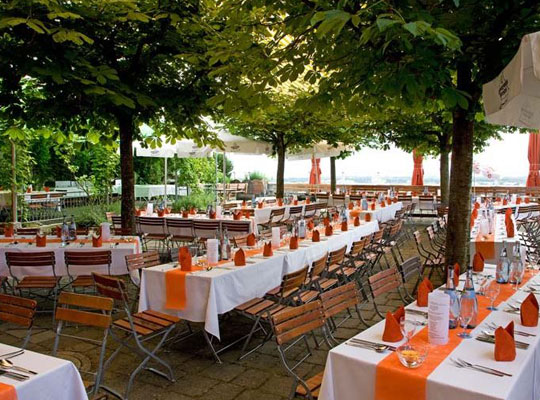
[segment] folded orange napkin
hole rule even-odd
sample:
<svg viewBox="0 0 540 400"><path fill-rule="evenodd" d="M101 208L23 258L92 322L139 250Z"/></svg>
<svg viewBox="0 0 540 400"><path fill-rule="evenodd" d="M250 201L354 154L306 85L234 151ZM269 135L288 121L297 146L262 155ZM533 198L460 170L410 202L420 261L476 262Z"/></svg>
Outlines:
<svg viewBox="0 0 540 400"><path fill-rule="evenodd" d="M9 224L4 226L4 236L7 237L13 237L14 235L14 226L11 224Z"/></svg>
<svg viewBox="0 0 540 400"><path fill-rule="evenodd" d="M298 237L296 236L292 236L290 239L289 246L291 250L298 249Z"/></svg>
<svg viewBox="0 0 540 400"><path fill-rule="evenodd" d="M293 205L298 205L298 200L296 199L294 200L293 201Z"/></svg>
<svg viewBox="0 0 540 400"><path fill-rule="evenodd" d="M455 263L454 268L454 275L453 277L454 285L457 289L457 287L459 283L460 269L460 265L457 263Z"/></svg>
<svg viewBox="0 0 540 400"><path fill-rule="evenodd" d="M509 238L513 238L515 234L514 229L514 224L511 218L506 218L506 227L507 237Z"/></svg>
<svg viewBox="0 0 540 400"><path fill-rule="evenodd" d="M271 242L266 242L264 245L263 252L263 256L265 257L269 257L273 255L273 251L272 249Z"/></svg>
<svg viewBox="0 0 540 400"><path fill-rule="evenodd" d="M184 246L179 248L178 253L178 261L180 265L182 271L191 271L192 269L192 258L190 253L188 247Z"/></svg>
<svg viewBox="0 0 540 400"><path fill-rule="evenodd" d="M241 248L237 250L234 256L234 262L235 266L245 266L246 264L245 253L243 249Z"/></svg>
<svg viewBox="0 0 540 400"><path fill-rule="evenodd" d="M332 216L333 221L336 222L339 220L339 214L336 212L337 213L333 213Z"/></svg>
<svg viewBox="0 0 540 400"><path fill-rule="evenodd" d="M507 199L504 199L503 201L503 205L507 205L508 203Z"/></svg>
<svg viewBox="0 0 540 400"><path fill-rule="evenodd" d="M325 236L332 236L333 232L333 227L331 225L327 225L329 226L326 226L325 231Z"/></svg>
<svg viewBox="0 0 540 400"><path fill-rule="evenodd" d="M326 216L323 220L323 224L324 226L328 226L330 223L330 219L327 217Z"/></svg>
<svg viewBox="0 0 540 400"><path fill-rule="evenodd" d="M247 205L247 204L246 200L243 200L241 204L242 207L246 207Z"/></svg>
<svg viewBox="0 0 540 400"><path fill-rule="evenodd" d="M236 220L240 220L242 216L242 211L236 210L238 211L233 212L233 219Z"/></svg>
<svg viewBox="0 0 540 400"><path fill-rule="evenodd" d="M55 233L57 238L61 238L62 234L62 227L60 226L56 226L55 229Z"/></svg>
<svg viewBox="0 0 540 400"><path fill-rule="evenodd" d="M370 222L371 220L371 213L366 213L365 216L365 220L366 222Z"/></svg>
<svg viewBox="0 0 540 400"><path fill-rule="evenodd" d="M93 235L92 238L92 246L95 247L102 247L102 241L103 243L102 236L101 234L98 236Z"/></svg>
<svg viewBox="0 0 540 400"><path fill-rule="evenodd" d="M182 218L188 218L189 216L189 211L185 210L183 210L181 214L182 214Z"/></svg>
<svg viewBox="0 0 540 400"><path fill-rule="evenodd" d="M348 231L348 222L346 221L342 221L341 226L341 230L344 231Z"/></svg>
<svg viewBox="0 0 540 400"><path fill-rule="evenodd" d="M38 233L36 236L36 246L39 247L46 247L47 242L47 238L46 235L42 235Z"/></svg>
<svg viewBox="0 0 540 400"><path fill-rule="evenodd" d="M320 240L320 234L318 230L316 229L315 229L312 234L312 241L315 242L319 242Z"/></svg>
<svg viewBox="0 0 540 400"><path fill-rule="evenodd" d="M245 210L244 213L244 217L249 219L251 216L251 214L249 210Z"/></svg>
<svg viewBox="0 0 540 400"><path fill-rule="evenodd" d="M310 199L308 196L305 201L305 204L310 204Z"/></svg>
<svg viewBox="0 0 540 400"><path fill-rule="evenodd" d="M354 225L355 227L360 226L360 220L359 216L356 216L354 219Z"/></svg>
<svg viewBox="0 0 540 400"><path fill-rule="evenodd" d="M380 203L380 207L383 208L385 207L385 202L383 201Z"/></svg>
<svg viewBox="0 0 540 400"><path fill-rule="evenodd" d="M309 220L307 224L307 226L309 230L313 230L314 228L314 222L311 220Z"/></svg>
<svg viewBox="0 0 540 400"><path fill-rule="evenodd" d="M520 310L521 324L528 327L535 327L538 325L539 311L539 305L535 295L531 292L523 302L522 302Z"/></svg>
<svg viewBox="0 0 540 400"><path fill-rule="evenodd" d="M29 186L26 190L27 193L31 193L32 192L32 188L30 187Z"/></svg>
<svg viewBox="0 0 540 400"><path fill-rule="evenodd" d="M246 242L247 246L251 246L249 247L255 246L256 242L256 238L254 233L250 233L247 237Z"/></svg>
<svg viewBox="0 0 540 400"><path fill-rule="evenodd" d="M517 205L521 204L522 200L521 197L517 197L516 202Z"/></svg>
<svg viewBox="0 0 540 400"><path fill-rule="evenodd" d="M349 202L348 207L349 211L350 210L354 209L354 204L353 202Z"/></svg>
<svg viewBox="0 0 540 400"><path fill-rule="evenodd" d="M525 197L524 201L527 205L530 201L529 197Z"/></svg>
<svg viewBox="0 0 540 400"><path fill-rule="evenodd" d="M197 209L195 207L191 207L189 211L189 214L194 215L197 213Z"/></svg>
<svg viewBox="0 0 540 400"><path fill-rule="evenodd" d="M383 341L388 342L397 342L403 339L403 336L400 327L400 321L405 315L405 311L403 306L400 306L396 312L392 313L389 310L386 315L384 332L382 338Z"/></svg>
<svg viewBox="0 0 540 400"><path fill-rule="evenodd" d="M211 211L209 216L211 220L212 219L216 219L216 213L215 211Z"/></svg>
<svg viewBox="0 0 540 400"><path fill-rule="evenodd" d="M422 307L427 307L428 305L428 296L433 290L434 289L432 283L427 277L419 284L417 294L417 306Z"/></svg>
<svg viewBox="0 0 540 400"><path fill-rule="evenodd" d="M283 202L282 198L278 198L277 201L277 205L281 207L282 205L283 207Z"/></svg>
<svg viewBox="0 0 540 400"><path fill-rule="evenodd" d="M264 204L264 202L258 202L258 204L257 205L259 209L263 208Z"/></svg>
<svg viewBox="0 0 540 400"><path fill-rule="evenodd" d="M372 202L370 206L370 207L373 212L376 208L376 206L375 202Z"/></svg>
<svg viewBox="0 0 540 400"><path fill-rule="evenodd" d="M514 322L512 321L504 328L499 326L495 331L495 343L494 356L496 361L513 361L516 356L516 351L514 337Z"/></svg>
<svg viewBox="0 0 540 400"><path fill-rule="evenodd" d="M135 211L135 215L137 216L141 216L142 214L142 210L140 209L136 209Z"/></svg>
<svg viewBox="0 0 540 400"><path fill-rule="evenodd" d="M474 255L472 264L474 273L475 272L482 272L484 269L484 265L485 261L484 257L481 252L476 252Z"/></svg>
<svg viewBox="0 0 540 400"><path fill-rule="evenodd" d="M158 218L159 217L163 217L165 214L165 210L163 209L157 209Z"/></svg>
<svg viewBox="0 0 540 400"><path fill-rule="evenodd" d="M11 385L3 383L0 383L0 399L3 400L17 400L17 395L15 387Z"/></svg>

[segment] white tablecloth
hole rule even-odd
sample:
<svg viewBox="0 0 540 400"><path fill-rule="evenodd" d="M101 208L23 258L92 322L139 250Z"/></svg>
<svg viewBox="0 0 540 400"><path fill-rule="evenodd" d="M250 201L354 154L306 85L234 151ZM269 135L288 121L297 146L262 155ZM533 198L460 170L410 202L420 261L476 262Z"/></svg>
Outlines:
<svg viewBox="0 0 540 400"><path fill-rule="evenodd" d="M15 365L29 369L39 373L23 383L0 375L0 382L14 386L16 390L18 400L88 400L80 374L72 362L26 350L23 354L14 358L11 360ZM18 350L17 348L0 343L0 355Z"/></svg>
<svg viewBox="0 0 540 400"><path fill-rule="evenodd" d="M510 258L512 255L512 248L519 240L519 236L514 217L511 218L514 222L514 230L515 234L513 238L508 238L506 233L505 214L496 214L495 219L495 228L494 247L495 249L494 258L484 260L490 263L497 263L500 257L500 254L503 248L503 241L505 241L508 255ZM471 257L476 253L476 239L478 234L480 218L476 218L475 225L471 231L470 250ZM523 245L522 251L527 251Z"/></svg>
<svg viewBox="0 0 540 400"><path fill-rule="evenodd" d="M372 215L371 219L376 220L380 223L386 222L394 218L395 214L399 209L400 211L403 206L401 202L396 202L398 203L393 203L389 206L381 207L378 204L375 210L362 210L361 213L363 215L368 214L368 213Z"/></svg>
<svg viewBox="0 0 540 400"><path fill-rule="evenodd" d="M274 250L274 256L266 259L261 256L251 258L255 262L240 268L234 267L232 263L217 267L210 271L200 271L189 274L186 278L186 295L188 303L185 309L180 311L165 309L166 298L165 289L165 272L174 266L169 264L144 269L141 281L139 311L150 309L174 315L193 322L204 322L206 331L218 338L220 337L218 316L256 297L261 297L270 290L280 285L283 275L297 270L320 257L327 251L335 250L345 245L350 247L353 241L379 230L377 221L373 221L347 231L336 234L329 238L322 237L320 243L314 243L309 240L302 242L298 250L292 251L284 250Z"/></svg>
<svg viewBox="0 0 540 400"><path fill-rule="evenodd" d="M517 340L531 343L528 350L517 349L515 362L496 362L493 357L494 345L471 339L463 340L446 359L428 376L425 400L493 400L497 399L518 400L538 400L540 396L540 329L520 326L519 315L502 312L505 307L502 303L497 311L493 312L471 333L474 337L483 329L486 322L492 322L504 326L513 320L516 325L516 329L536 334L536 337L515 336ZM377 364L386 357L389 353L377 353L373 351L342 344L329 351L319 398L321 400L376 400L375 393L376 369ZM502 378L466 369L459 369L452 365L449 358L462 358L470 362L505 371L514 376ZM383 320L355 337L383 343L381 339L384 328ZM509 301L525 299L527 293L519 290ZM486 265L484 273L494 275L494 265ZM417 308L415 302L406 308ZM540 283L539 275L532 279ZM390 343L395 346L402 343Z"/></svg>
<svg viewBox="0 0 540 400"><path fill-rule="evenodd" d="M101 251L110 250L112 255L111 272L112 275L123 275L127 274L127 269L125 259L125 255L140 253L141 249L140 241L138 237L134 237L133 242L127 243L119 243L117 246L113 243L104 242L102 248L96 248L92 247L92 243L86 243L81 247L79 243L71 243L65 247L61 247L61 243L48 243L46 247L36 247L35 243L19 243L15 245L4 243L0 243L0 276L10 276L6 261L6 252L35 252L54 251L56 262L55 271L57 276L66 276L67 272L64 260L64 251ZM43 269L34 267L30 268L23 268L17 267L13 269L13 273L18 277L36 275L52 275L51 270L49 267ZM103 269L95 268L88 268L76 266L76 269L79 274L87 274L93 272L107 273L106 265Z"/></svg>
<svg viewBox="0 0 540 400"><path fill-rule="evenodd" d="M289 216L289 209L292 207L298 207L294 205L287 205L279 206L275 205L269 206L271 205L266 205L262 208L255 208L254 211L255 220L256 224L260 224L268 222L270 215L272 210L281 208L285 208L285 214L283 219L287 219ZM302 206L302 214L304 211L305 204L300 204L297 206ZM238 207L231 209L234 210L241 210L244 208Z"/></svg>

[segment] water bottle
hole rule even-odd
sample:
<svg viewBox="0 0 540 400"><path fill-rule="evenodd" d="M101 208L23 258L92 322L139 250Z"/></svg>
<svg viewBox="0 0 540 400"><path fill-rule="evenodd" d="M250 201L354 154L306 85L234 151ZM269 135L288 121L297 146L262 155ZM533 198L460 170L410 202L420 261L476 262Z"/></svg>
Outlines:
<svg viewBox="0 0 540 400"><path fill-rule="evenodd" d="M298 237L302 239L304 239L306 236L306 223L304 218L303 215L298 223Z"/></svg>
<svg viewBox="0 0 540 400"><path fill-rule="evenodd" d="M503 241L503 248L501 251L499 259L496 266L496 281L501 284L505 284L508 283L510 271L510 264L508 258L506 246L506 241Z"/></svg>
<svg viewBox="0 0 540 400"><path fill-rule="evenodd" d="M255 195L252 195L251 204L252 202L252 208L256 208L256 204Z"/></svg>
<svg viewBox="0 0 540 400"><path fill-rule="evenodd" d="M69 227L69 240L75 240L77 235L76 234L76 225L74 215L71 216L71 221Z"/></svg>
<svg viewBox="0 0 540 400"><path fill-rule="evenodd" d="M466 273L466 277L465 284L463 290L461 294L460 304L463 304L465 302L469 302L473 303L473 315L467 326L468 329L472 329L476 327L477 323L478 307L478 303L474 287L472 266L469 266Z"/></svg>
<svg viewBox="0 0 540 400"><path fill-rule="evenodd" d="M445 293L450 297L449 318L449 329L454 329L457 327L459 318L460 311L459 300L454 284L453 275L454 277L454 271L452 266L448 266L448 273L446 286Z"/></svg>
<svg viewBox="0 0 540 400"><path fill-rule="evenodd" d="M225 227L223 234L223 243L221 251L222 251L222 260L229 260L231 257L231 247L228 235L228 231Z"/></svg>
<svg viewBox="0 0 540 400"><path fill-rule="evenodd" d="M514 245L513 250L513 255L510 269L509 278L509 283L514 284L520 284L521 282L522 274L524 267L521 257L521 251L519 242Z"/></svg>
<svg viewBox="0 0 540 400"><path fill-rule="evenodd" d="M61 231L61 239L63 244L65 244L68 240L69 242L69 229L65 216L63 219Z"/></svg>

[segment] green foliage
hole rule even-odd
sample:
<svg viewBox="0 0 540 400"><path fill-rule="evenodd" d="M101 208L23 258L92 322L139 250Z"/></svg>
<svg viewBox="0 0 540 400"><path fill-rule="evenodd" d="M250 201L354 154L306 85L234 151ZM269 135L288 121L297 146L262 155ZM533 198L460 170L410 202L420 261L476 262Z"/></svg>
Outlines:
<svg viewBox="0 0 540 400"><path fill-rule="evenodd" d="M209 190L205 192L197 192L184 196L173 202L172 207L172 212L179 212L190 209L193 207L199 210L204 210L209 204L213 204L215 200L215 194Z"/></svg>
<svg viewBox="0 0 540 400"><path fill-rule="evenodd" d="M265 174L259 171L254 171L247 173L244 179L246 180L244 181L261 180L268 181L268 179Z"/></svg>
<svg viewBox="0 0 540 400"><path fill-rule="evenodd" d="M116 202L110 204L94 203L90 205L75 208L69 211L75 218L76 223L80 226L85 227L99 226L103 222L107 222L106 213L111 212L117 215L120 215L120 202Z"/></svg>

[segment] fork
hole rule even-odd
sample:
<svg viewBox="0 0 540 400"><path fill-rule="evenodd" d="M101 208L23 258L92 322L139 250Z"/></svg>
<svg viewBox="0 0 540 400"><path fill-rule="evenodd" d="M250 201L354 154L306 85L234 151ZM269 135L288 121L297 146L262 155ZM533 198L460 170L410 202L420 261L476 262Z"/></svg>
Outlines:
<svg viewBox="0 0 540 400"><path fill-rule="evenodd" d="M516 335L519 335L527 337L534 337L537 335L517 330L513 330ZM489 322L485 324L489 329L496 330L498 327L498 325L494 323L489 323Z"/></svg>
<svg viewBox="0 0 540 400"><path fill-rule="evenodd" d="M503 371L498 370L488 367L482 366L477 364L473 364L464 360L460 358L457 359L457 360L462 363L470 367L474 367L481 368L487 370L492 371L496 373L501 374L505 376L511 377L512 375L507 373Z"/></svg>
<svg viewBox="0 0 540 400"><path fill-rule="evenodd" d="M494 371L489 370L476 367L472 365L465 364L452 358L451 361L453 365L459 368L469 369L499 377L504 377L504 375L500 373L497 373Z"/></svg>

